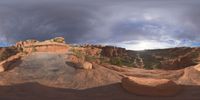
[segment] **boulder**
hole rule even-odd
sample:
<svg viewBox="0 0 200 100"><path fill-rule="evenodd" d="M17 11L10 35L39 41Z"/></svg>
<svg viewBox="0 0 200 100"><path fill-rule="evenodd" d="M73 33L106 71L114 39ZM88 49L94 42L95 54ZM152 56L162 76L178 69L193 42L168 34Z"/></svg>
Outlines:
<svg viewBox="0 0 200 100"><path fill-rule="evenodd" d="M77 68L89 70L93 68L93 67L92 63L88 62L84 62L77 64L76 68L77 66Z"/></svg>
<svg viewBox="0 0 200 100"><path fill-rule="evenodd" d="M71 66L79 69L86 69L87 70L92 69L93 66L92 63L91 63L79 58L76 56L72 54L70 56L70 54L64 59L66 59L66 63Z"/></svg>
<svg viewBox="0 0 200 100"><path fill-rule="evenodd" d="M80 60L79 60L77 56L73 55L68 55L66 59L68 62L71 62L75 64L79 63Z"/></svg>
<svg viewBox="0 0 200 100"><path fill-rule="evenodd" d="M166 79L159 79L147 78L131 77L126 77L122 79L122 87L129 92L137 95L150 96L171 96L175 95L180 92L181 88L180 85L178 85L174 82L170 80Z"/></svg>
<svg viewBox="0 0 200 100"><path fill-rule="evenodd" d="M200 64L199 64L195 66L193 67L198 71L200 71Z"/></svg>

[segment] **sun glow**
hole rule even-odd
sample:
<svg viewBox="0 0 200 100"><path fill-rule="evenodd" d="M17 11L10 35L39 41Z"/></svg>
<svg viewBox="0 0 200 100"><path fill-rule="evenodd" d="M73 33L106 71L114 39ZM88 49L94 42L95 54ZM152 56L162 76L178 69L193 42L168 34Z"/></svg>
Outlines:
<svg viewBox="0 0 200 100"><path fill-rule="evenodd" d="M122 46L129 50L142 50L153 49L166 48L173 47L171 44L162 42L152 41L139 41L139 42L131 44L132 43L124 43L120 46Z"/></svg>

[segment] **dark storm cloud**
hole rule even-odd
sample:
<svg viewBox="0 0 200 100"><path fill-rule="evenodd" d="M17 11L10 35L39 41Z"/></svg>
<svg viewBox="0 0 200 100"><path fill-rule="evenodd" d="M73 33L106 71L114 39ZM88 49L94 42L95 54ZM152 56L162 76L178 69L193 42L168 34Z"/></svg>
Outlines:
<svg viewBox="0 0 200 100"><path fill-rule="evenodd" d="M22 4L17 3L13 5L9 5L1 6L0 14L1 20L0 18L1 28L1 34L4 34L6 38L8 38L12 40L18 40L32 38L41 39L39 40L53 37L57 35L65 36L68 40L72 42L76 41L77 37L84 37L91 29L90 20L93 20L93 16L92 16L90 11L85 8L82 8L81 5L59 4L46 3L40 4L39 3L33 4L26 3Z"/></svg>
<svg viewBox="0 0 200 100"><path fill-rule="evenodd" d="M193 43L200 42L199 35L200 37L200 18L199 20L200 14L200 0L170 0L166 1L162 0L8 0L6 1L0 1L0 32L1 36L0 41L16 42L16 41L28 39L32 38L42 40L51 38L57 36L61 36L65 37L67 42L74 43L101 43L105 44L122 43L132 43L132 45L138 44L143 41L151 41L156 42L167 43L167 46L177 44L182 44L182 41L187 41Z"/></svg>

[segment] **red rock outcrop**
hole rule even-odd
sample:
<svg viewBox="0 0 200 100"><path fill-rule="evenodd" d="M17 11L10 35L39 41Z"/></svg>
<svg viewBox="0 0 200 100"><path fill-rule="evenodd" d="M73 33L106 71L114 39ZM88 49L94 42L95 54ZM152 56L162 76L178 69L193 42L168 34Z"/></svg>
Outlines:
<svg viewBox="0 0 200 100"><path fill-rule="evenodd" d="M140 62L136 62L138 58L140 58L143 63L144 67L144 68L149 69L163 69L172 70L181 69L198 64L200 61L200 48L195 48L183 47L179 47L181 48L176 48L162 49L150 50L138 51L134 51L128 50L128 57L132 59L129 60L130 59L126 59L128 60L131 62L135 61L135 67L140 68L142 67L138 66L136 65L141 65ZM139 54L139 57L138 56Z"/></svg>
<svg viewBox="0 0 200 100"><path fill-rule="evenodd" d="M71 62L75 64L80 62L80 59L77 59L79 58L74 55L68 55L65 59L67 60L65 61Z"/></svg>
<svg viewBox="0 0 200 100"><path fill-rule="evenodd" d="M179 69L184 68L190 66L192 66L198 64L194 62L192 57L188 56L184 56L186 57L175 58L177 59L172 59L161 61L161 65L159 65L163 68L161 69Z"/></svg>
<svg viewBox="0 0 200 100"><path fill-rule="evenodd" d="M64 44L63 40L64 42L63 38L56 38L54 39L49 40L42 42L41 42L34 40L29 40L21 42L16 43L16 47L23 51L24 52L29 52L27 53L34 52L49 52L62 53L66 53L68 51L69 47L67 44ZM58 41L60 42L57 42Z"/></svg>
<svg viewBox="0 0 200 100"><path fill-rule="evenodd" d="M189 52L187 51L186 50L185 53L186 54L180 55L182 53L178 54L180 53L178 52L175 54L178 55L170 59L162 60L161 63L162 69L179 69L184 68L190 66L192 66L198 64L198 60L200 49L196 48L191 48ZM183 49L181 52L184 52L184 51Z"/></svg>
<svg viewBox="0 0 200 100"><path fill-rule="evenodd" d="M62 53L66 53L67 52L69 47L67 45L58 43L35 43L37 44L28 45L30 46L25 46L24 49L25 52L49 52Z"/></svg>
<svg viewBox="0 0 200 100"><path fill-rule="evenodd" d="M101 49L96 48L92 47L94 48L86 48L85 51L87 55L95 56L99 56L101 51Z"/></svg>
<svg viewBox="0 0 200 100"><path fill-rule="evenodd" d="M112 46L104 46L106 47L102 47L102 55L108 57L114 57L119 56L123 56L127 54L126 51L126 49L125 48L121 48Z"/></svg>
<svg viewBox="0 0 200 100"><path fill-rule="evenodd" d="M186 54L184 50L178 55L177 49L167 51L155 51L158 52L162 52L162 54L155 54L155 52L150 51L134 52L134 54L126 54L126 50L113 47L108 48L99 46L100 47L93 47L89 45L86 47L77 47L77 55L71 51L67 52L66 50L73 48L67 45L50 40L42 42L31 40L28 42L18 43L17 47L25 51L35 53L28 54L21 52L25 57L20 54L20 56L15 55L7 58L0 63L0 71L6 71L0 74L0 83L1 87L0 92L1 98L8 99L31 100L46 99L44 100L55 99L64 99L69 98L72 100L88 100L96 98L99 100L130 100L134 99L141 100L158 100L162 99L177 100L199 100L200 90L199 86L200 84L200 69L199 65L177 70L163 70L159 69L153 70L147 70L145 68L137 68L122 66L112 65L109 63L109 57L113 58L118 57L123 59L122 61L130 63L136 62L136 65L141 66L144 64L149 65L154 65L148 63L156 60L161 61L177 61L176 63L182 63L178 66L184 65L184 61L187 64L193 56L184 55ZM104 64L104 62L98 63L100 64L90 62L85 59L81 59L81 55L95 57L94 59L102 60L108 59ZM23 85L28 82L35 82L41 84L40 86L28 85ZM9 68L16 65L15 62L20 60L21 63L11 70ZM100 53L104 53L106 57L96 56ZM66 54L54 53L47 53L50 52L66 52ZM12 84L20 84L24 83L19 87L23 88L16 87ZM180 93L184 86L184 92ZM159 96L170 96L168 97L157 97ZM47 93L44 95L39 95L42 93ZM172 54L168 52L176 52ZM66 63L68 59L70 63ZM100 51L104 48L103 52ZM177 67L176 65L171 67ZM133 76L128 78L127 76ZM194 51L198 54L199 52ZM155 58L155 60L150 60ZM21 95L16 95L17 93ZM25 95L27 96L20 96ZM154 97L147 97L152 96Z"/></svg>
<svg viewBox="0 0 200 100"><path fill-rule="evenodd" d="M147 78L131 77L126 77L122 79L122 87L129 92L137 95L152 96L171 96L176 95L179 91L180 93L181 87L174 82L167 79L159 79Z"/></svg>
<svg viewBox="0 0 200 100"><path fill-rule="evenodd" d="M101 54L102 48L104 46L100 45L96 45L84 44L86 45L81 45L75 48L72 49L76 49L82 52L83 54L93 56L99 56Z"/></svg>
<svg viewBox="0 0 200 100"><path fill-rule="evenodd" d="M17 48L12 46L13 47L8 47L0 48L0 61L6 60L8 58L14 55L15 55L20 52Z"/></svg>
<svg viewBox="0 0 200 100"><path fill-rule="evenodd" d="M197 71L199 71L200 73L200 64L199 64L194 67Z"/></svg>
<svg viewBox="0 0 200 100"><path fill-rule="evenodd" d="M40 42L36 40L25 40L27 41L23 41L17 42L15 46L19 48L21 48L32 45L33 44Z"/></svg>
<svg viewBox="0 0 200 100"><path fill-rule="evenodd" d="M0 62L0 72L3 72L9 69L10 66L21 59L21 54L19 53L17 54L12 56L5 60Z"/></svg>
<svg viewBox="0 0 200 100"><path fill-rule="evenodd" d="M79 58L73 54L70 54L66 57L65 58L67 62L65 62L72 66L78 69L82 69L89 70L93 68L93 67L92 63L89 62L84 60L84 59Z"/></svg>
<svg viewBox="0 0 200 100"><path fill-rule="evenodd" d="M192 85L190 84L195 85L200 85L200 77L199 79L200 73L200 64L197 64L199 65L189 67L184 69L184 73L183 76L179 78L178 82L183 84L186 85Z"/></svg>

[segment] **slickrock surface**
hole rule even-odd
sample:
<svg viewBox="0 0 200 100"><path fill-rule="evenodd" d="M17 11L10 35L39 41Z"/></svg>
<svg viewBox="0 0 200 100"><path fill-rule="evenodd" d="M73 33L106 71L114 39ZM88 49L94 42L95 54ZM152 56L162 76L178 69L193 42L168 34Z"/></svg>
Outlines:
<svg viewBox="0 0 200 100"><path fill-rule="evenodd" d="M5 60L0 62L0 72L7 71L5 70L11 69L12 65L20 61L21 59L21 54L19 53L17 54L12 56Z"/></svg>
<svg viewBox="0 0 200 100"><path fill-rule="evenodd" d="M6 72L0 73L0 83L3 83L4 85L13 84L17 84L29 82L36 82L47 86L64 88L79 89L89 88L96 87L103 85L114 84L112 83L120 82L121 78L117 73L115 73L111 70L105 68L101 66L97 65L94 66L94 69L88 70L81 69L77 69L74 67L67 64L64 58L66 55L61 54L45 53L37 52L31 54L24 58L23 59L22 63L13 69Z"/></svg>
<svg viewBox="0 0 200 100"><path fill-rule="evenodd" d="M161 79L147 78L131 77L126 77L122 79L122 87L131 93L139 95L148 96L171 96L175 95L180 92L181 92L181 86L180 86L174 82L170 80L166 79Z"/></svg>
<svg viewBox="0 0 200 100"><path fill-rule="evenodd" d="M144 70L128 68L125 68L115 67L120 69L120 70L113 69L105 67L101 65L94 64L93 66L94 68L90 70L77 69L70 65L66 64L66 55L40 52L36 52L29 55L23 58L21 63L17 66L12 69L5 72L0 73L0 99L5 100L50 100L56 100L54 99L62 100L66 100L66 98L72 100L88 100L92 99L99 100L123 100L121 99L130 100L190 100L199 100L200 88L198 84L194 85L196 83L188 79L187 81L191 81L191 83L183 86L184 82L180 80L181 87L182 85L183 90L179 93L177 95L164 97L150 96L152 97L146 96L142 96L132 93L130 93L124 89L121 85L121 79L127 75L122 73L138 72L132 75L136 77L138 75L148 77L160 76L156 78L166 77L172 73L176 73L178 70L172 71L168 71ZM183 76L180 75L180 77L176 77L176 80ZM143 80L144 84L147 83Z"/></svg>
<svg viewBox="0 0 200 100"><path fill-rule="evenodd" d="M0 65L2 72L0 72L0 100L200 100L200 70L199 66L200 58L199 54L200 48L177 48L158 50L136 51L131 51L116 47L108 46L95 46L91 45L81 46L67 45L62 37L57 38L45 41L30 40L19 42L13 47L3 48L0 49L1 60ZM81 68L76 68L79 63ZM170 69L172 70L165 70ZM132 78L125 78L130 77Z"/></svg>

